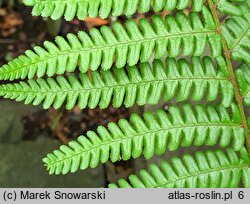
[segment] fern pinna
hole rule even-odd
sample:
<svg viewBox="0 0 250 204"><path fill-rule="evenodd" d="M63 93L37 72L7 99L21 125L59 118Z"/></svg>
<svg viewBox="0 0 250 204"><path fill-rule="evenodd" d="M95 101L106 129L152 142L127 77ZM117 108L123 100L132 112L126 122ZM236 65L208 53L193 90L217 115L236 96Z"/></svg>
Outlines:
<svg viewBox="0 0 250 204"><path fill-rule="evenodd" d="M116 162L120 156L123 160L127 160L132 157L137 158L142 154L148 159L152 157L155 153L159 155L163 154L167 148L172 151L176 150L180 146L188 147L192 145L199 146L204 145L212 146L216 144L226 148L232 141L232 145L235 150L240 150L244 144L244 130L240 127L241 119L237 105L232 105L232 116L230 116L226 109L220 106L218 107L209 106L206 108L197 105L192 108L190 105L184 105L183 108L173 107L168 108L169 114L162 110L158 110L154 115L149 112L144 112L144 120L136 114L131 115L130 120L121 119L117 124L113 123L109 123L107 128L100 126L97 129L97 133L89 131L86 136L80 136L77 141L70 142L67 146L61 146L60 150L55 150L52 154L48 154L44 161L50 173L62 173L75 172L78 168L83 169L90 167L95 168L99 162L105 162L110 158L112 162Z"/></svg>
<svg viewBox="0 0 250 204"><path fill-rule="evenodd" d="M0 85L0 95L5 98L35 105L43 104L44 109L52 107L57 109L65 106L69 110L77 106L81 109L98 107L104 109L111 105L117 109L123 105L127 108L137 105L143 106L147 104L156 105L162 100L168 107L154 112L146 112L141 116L135 113L128 119L122 119L117 123L110 122L107 126L99 126L96 131L90 131L47 155L43 160L50 174L65 174L96 166L109 160L114 162L143 156L147 159L164 154L166 150L175 151L183 147L199 146L220 146L219 150L198 151L193 155L187 154L181 159L174 157L170 162L162 161L160 165L151 164L148 171L141 169L140 176L132 175L127 180L121 179L115 184L110 184L109 187L130 188L217 187L238 187L242 182L244 187L249 187L250 139L248 124L250 124L246 109L250 104L250 20L250 1L240 0L131 0L74 0L70 1L48 0L24 0L24 4L33 7L32 14L57 19L64 16L67 21L76 17L83 20L88 16L106 18L110 16L125 15L129 18L135 13L145 13L151 10L158 14L152 15L149 19L143 18L137 23L130 18L124 25L115 21L111 27L103 26L99 29L92 28L89 33L81 31L76 35L69 34L65 37L57 36L54 42L45 41L43 46L37 46L0 68L0 79L11 81ZM170 13L163 18L158 12L165 10ZM220 14L224 14L223 20L218 19ZM191 4L191 11L186 10Z"/></svg>
<svg viewBox="0 0 250 204"><path fill-rule="evenodd" d="M164 20L159 16L152 16L152 25L147 19L140 19L139 26L132 20L127 20L125 29L120 23L114 23L112 29L105 26L101 27L100 31L94 28L88 33L79 31L78 36L71 34L67 35L67 40L61 37L55 38L56 44L49 42L44 43L45 48L39 47L34 47L34 51L29 50L23 55L12 61L8 65L4 65L0 71L0 79L5 80L11 80L20 78L23 79L27 77L32 78L36 75L41 78L45 75L52 76L56 74L61 74L65 72L73 72L78 65L80 72L85 73L88 69L95 70L99 67L106 70L111 68L115 58L115 63L116 67L121 68L127 64L133 66L139 62L147 62L151 58L153 53L157 59L161 58L167 53L169 57L176 57L181 53L184 55L195 55L199 56L203 54L207 43L209 43L211 50L211 57L219 57L221 53L221 44L220 36L216 32L216 28L211 14L205 6L202 10L202 21L198 13L191 13L187 16L181 12L177 13L175 17L168 15ZM182 51L180 48L182 45Z"/></svg>

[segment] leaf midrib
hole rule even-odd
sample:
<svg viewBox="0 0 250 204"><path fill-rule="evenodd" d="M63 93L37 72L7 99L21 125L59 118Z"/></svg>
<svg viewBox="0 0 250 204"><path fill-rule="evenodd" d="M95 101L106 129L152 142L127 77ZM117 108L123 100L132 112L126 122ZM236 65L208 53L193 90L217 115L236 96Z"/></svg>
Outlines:
<svg viewBox="0 0 250 204"><path fill-rule="evenodd" d="M228 78L224 78L218 77L219 78L205 77L199 77L201 78L195 77L191 78L193 77L188 78L184 77L182 78L178 77L180 78L170 78L151 80L146 81L146 80L137 83L135 82L129 82L125 84L121 84L109 85L103 84L103 86L99 87L92 87L88 88L74 89L74 87L71 87L71 91L70 89L65 90L61 89L53 90L50 89L46 90L41 90L45 87L41 87L41 89L34 89L28 84L26 85L29 85L30 89L23 90L19 89L19 90L4 89L5 85L0 86L0 92L3 87L2 91L5 92L25 93L34 93L39 94L37 93L50 94L58 94L62 93L79 92L83 92L99 90L103 91L104 90L117 88L122 87L137 86L139 87L149 83L166 83L169 81L179 81L177 82L186 81L196 81L194 80L201 81L217 81L221 82L225 81L229 81ZM61 86L57 83L59 87ZM9 88L8 86L5 87ZM82 83L81 86L83 86Z"/></svg>

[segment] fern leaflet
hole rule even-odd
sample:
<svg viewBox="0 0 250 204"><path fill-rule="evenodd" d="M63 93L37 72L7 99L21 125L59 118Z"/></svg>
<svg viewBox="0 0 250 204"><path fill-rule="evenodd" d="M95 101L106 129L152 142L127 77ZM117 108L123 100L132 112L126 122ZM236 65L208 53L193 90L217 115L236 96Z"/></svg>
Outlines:
<svg viewBox="0 0 250 204"><path fill-rule="evenodd" d="M245 104L249 106L250 106L250 65L244 64L242 64L236 71L236 76L237 80L241 95L243 96Z"/></svg>
<svg viewBox="0 0 250 204"><path fill-rule="evenodd" d="M107 18L111 14L114 16L119 16L123 14L130 16L136 13L137 9L138 9L140 13L145 13L149 11L152 5L154 11L158 12L162 10L172 10L176 9L180 10L184 9L189 6L190 0L127 0L70 0L72 1L64 0L24 0L24 4L28 6L33 6L32 14L36 16L42 15L44 17L50 17L55 20L58 19L64 15L65 19L68 21L72 20L76 15L78 19L83 20L88 16L94 18L98 16L102 18ZM192 6L193 10L197 12L201 11L204 1L205 0L192 0L193 5Z"/></svg>
<svg viewBox="0 0 250 204"><path fill-rule="evenodd" d="M211 51L212 58L221 55L221 36L216 33L216 27L211 14L207 8L203 7L202 11L203 19L203 24L198 13L193 12L187 17L184 13L179 12L174 16L170 15L166 16L165 21L159 16L152 16L152 24L145 19L141 19L138 26L134 21L130 20L126 22L126 30L120 23L115 23L112 30L106 26L101 27L100 31L94 28L90 30L90 35L84 32L79 32L78 37L72 34L67 35L67 40L58 36L56 39L56 45L46 41L44 44L45 48L36 46L33 51L30 50L26 51L26 55L22 55L0 68L0 80L6 80L23 79L27 77L32 78L37 74L38 78L45 75L52 76L56 74L61 74L65 72L73 72L79 64L80 72L85 73L88 69L95 70L100 67L105 70L111 69L115 58L115 65L119 68L124 67L127 62L131 66L137 65L138 61L146 62L151 58L153 53L156 59L162 58L168 52L169 57L176 57L181 53L187 55L201 56L205 49L207 42L209 42ZM180 49L182 46L182 51Z"/></svg>
<svg viewBox="0 0 250 204"><path fill-rule="evenodd" d="M223 34L227 42L228 48L231 54L233 60L243 62L250 64L250 52L249 54L250 46L250 9L246 6L241 5L240 7L243 11L243 15L241 16L234 16L226 20L225 25L222 25Z"/></svg>
<svg viewBox="0 0 250 204"><path fill-rule="evenodd" d="M213 1L216 5L218 10L222 13L230 15L234 15L239 16L243 14L244 14L244 12L239 6L237 3L239 3L248 2L245 0L213 0Z"/></svg>
<svg viewBox="0 0 250 204"><path fill-rule="evenodd" d="M228 146L232 140L232 145L235 150L241 149L244 144L244 130L241 126L241 118L237 105L232 105L232 115L230 116L227 110L221 106L216 107L210 106L205 108L198 104L192 108L190 105L184 105L182 109L174 106L169 108L169 114L162 110L158 110L155 114L148 112L144 113L144 119L140 118L137 114L132 114L129 121L122 119L116 124L112 122L108 124L108 129L100 125L97 129L97 133L89 130L85 136L81 136L75 141L69 142L68 146L62 145L60 149L48 154L44 161L45 165L51 174L65 174L90 167L95 168L100 162L105 164L110 158L112 162L116 162L120 158L127 161L130 157L137 158L143 154L147 159L151 158L154 154L163 154L167 148L171 151L176 150L180 145L186 147L192 145L199 146L204 145L212 146L218 143L222 147Z"/></svg>
<svg viewBox="0 0 250 204"><path fill-rule="evenodd" d="M135 66L124 69L120 69L114 68L111 72L110 70L98 72L99 71L92 71L89 76L86 74L79 74L80 81L72 74L67 77L59 76L55 79L51 78L34 80L29 80L28 83L22 81L18 83L0 85L0 96L18 101L25 101L26 104L40 105L43 101L43 107L46 109L52 106L58 110L66 101L66 109L71 109L77 104L80 109L89 108L93 109L98 106L103 109L108 107L112 101L113 106L117 108L124 104L127 108L136 104L140 105L151 104L157 104L162 97L166 101L176 98L177 101L184 101L190 98L194 101L198 101L204 98L205 94L208 101L214 101L220 92L222 97L222 104L226 107L230 106L234 95L234 90L229 78L229 74L226 68L225 60L221 57L217 58L218 69L217 71L210 57L204 57L202 61L199 57L191 57L191 63L184 59L175 60L171 58L167 58L165 68L161 60L155 60L152 67L147 63L142 63L139 68Z"/></svg>
<svg viewBox="0 0 250 204"><path fill-rule="evenodd" d="M244 187L250 187L250 172L248 167L250 160L247 152L245 148L241 149L239 157L233 149L227 147L226 154L221 150L210 151L210 150L203 152L200 151L196 152L194 157L188 154L184 155L182 159L175 157L171 158L171 162L162 161L159 167L155 164L151 164L148 171L144 170L140 170L140 177L133 174L129 176L129 182L123 179L118 180L118 185L114 184L109 185L110 188L232 188L239 187L241 181L243 181Z"/></svg>

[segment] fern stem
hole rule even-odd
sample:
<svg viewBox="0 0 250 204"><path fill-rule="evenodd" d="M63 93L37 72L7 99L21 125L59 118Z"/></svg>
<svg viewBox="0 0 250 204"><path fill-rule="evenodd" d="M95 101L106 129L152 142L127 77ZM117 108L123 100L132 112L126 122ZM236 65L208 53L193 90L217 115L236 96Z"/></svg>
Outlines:
<svg viewBox="0 0 250 204"><path fill-rule="evenodd" d="M216 4L213 3L212 0L207 0L209 8L213 16L214 20L215 21L218 34L221 35L222 39L222 47L224 55L226 60L227 66L227 68L230 74L229 78L234 88L235 93L235 97L237 104L239 108L242 119L242 125L244 128L245 133L246 147L248 151L249 155L250 153L250 136L248 127L246 117L244 110L243 103L243 98L240 93L239 89L234 73L233 67L231 61L231 55L229 50L224 36L223 35L216 7Z"/></svg>

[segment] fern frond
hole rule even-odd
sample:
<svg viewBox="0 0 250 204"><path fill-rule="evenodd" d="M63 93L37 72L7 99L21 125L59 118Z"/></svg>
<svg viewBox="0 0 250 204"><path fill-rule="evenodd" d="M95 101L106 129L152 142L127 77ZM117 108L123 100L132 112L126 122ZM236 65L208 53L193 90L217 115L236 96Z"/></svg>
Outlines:
<svg viewBox="0 0 250 204"><path fill-rule="evenodd" d="M33 80L11 84L6 84L0 85L0 96L18 101L25 101L25 104L29 104L38 105L42 103L44 108L46 109L52 106L57 109L61 107L66 101L66 109L72 109L76 104L80 109L89 108L93 109L98 106L103 109L108 107L112 101L113 106L117 108L124 104L127 107L131 107L136 104L140 105L151 104L157 104L162 97L166 101L175 98L179 102L187 100L189 98L194 101L198 101L206 97L207 101L212 101L216 99L219 93L221 93L222 99L222 104L226 107L230 106L234 95L234 90L229 78L229 74L226 68L225 60L221 57L217 58L218 69L217 71L210 57L204 57L202 61L199 57L192 57L189 63L186 59L175 60L171 58L167 58L165 67L159 59L154 61L152 67L147 63L142 63L138 68L135 66L124 69L113 68L113 70L101 71L102 72L94 71L90 72L90 75L86 74L79 74L80 80L76 79L75 75L70 75L66 78L62 76L58 76L55 81L53 78Z"/></svg>
<svg viewBox="0 0 250 204"><path fill-rule="evenodd" d="M191 0L142 0L70 0L72 1L64 0L24 0L24 4L27 6L33 6L32 15L37 16L50 17L55 20L60 18L60 17L64 16L67 21L71 20L76 16L78 19L83 20L88 16L94 18L98 16L102 18L107 18L111 14L114 16L119 16L123 14L130 16L136 13L137 9L138 9L140 13L145 13L149 11L152 7L155 12L158 12L163 10L167 10L167 11L176 9L180 10L184 9L190 5ZM192 6L193 10L197 12L201 11L202 7L204 3L204 0L192 0Z"/></svg>
<svg viewBox="0 0 250 204"><path fill-rule="evenodd" d="M244 64L242 64L236 71L236 77L239 88L241 95L244 99L245 104L249 106L250 106L250 65Z"/></svg>
<svg viewBox="0 0 250 204"><path fill-rule="evenodd" d="M129 176L129 182L123 179L118 180L118 185L110 183L109 188L232 188L239 187L241 181L243 181L244 187L249 187L249 182L250 172L248 167L250 162L248 154L245 148L241 148L239 156L232 148L227 148L225 153L221 150L217 150L213 151L209 150L204 152L200 151L195 153L194 157L188 154L184 155L182 159L176 157L172 157L171 162L163 161L161 162L159 167L155 164L150 164L148 171L144 170L144 169L140 171L140 177L133 174Z"/></svg>
<svg viewBox="0 0 250 204"><path fill-rule="evenodd" d="M85 73L88 69L95 70L99 67L106 70L111 68L115 58L115 65L119 68L124 67L126 63L131 66L137 65L138 61L146 62L151 58L153 53L155 58L159 59L166 55L166 51L168 56L174 58L180 54L187 55L201 56L205 49L207 42L210 44L211 52L211 56L214 57L221 55L221 36L215 32L216 28L212 15L206 7L202 8L203 21L199 16L199 14L194 12L190 13L188 17L183 13L179 12L174 16L170 15L166 16L165 21L159 16L152 16L152 23L144 19L140 19L139 26L132 20L127 21L126 26L126 30L120 23L115 23L112 30L106 26L101 27L100 31L94 28L90 30L90 35L84 32L79 32L78 37L72 34L67 35L67 40L61 37L56 38L56 44L47 41L43 44L45 48L39 47L34 47L34 51L30 50L26 51L26 55L22 55L0 68L0 80L12 80L20 78L32 78L37 74L38 78L45 75L52 76L55 74L61 74L65 72L73 72L79 64L80 72Z"/></svg>
<svg viewBox="0 0 250 204"><path fill-rule="evenodd" d="M144 119L140 118L137 114L132 114L129 121L122 119L116 124L112 122L108 124L108 129L100 125L97 129L97 133L89 130L85 136L81 136L75 141L70 142L67 146L63 145L52 153L50 153L43 160L50 174L56 174L74 172L80 169L85 169L89 167L94 168L100 163L105 163L110 159L113 163L120 159L126 160L144 155L147 159L151 158L154 154L163 154L167 148L171 151L177 150L180 145L186 147L192 145L198 146L205 145L212 146L218 143L221 147L225 147L231 144L235 150L241 149L244 144L244 130L241 126L241 117L237 106L232 104L232 115L230 116L227 110L221 106L216 107L210 106L205 108L201 105L197 105L192 108L190 105L184 105L181 109L174 106L169 108L169 114L162 110L158 110L155 114L148 112L144 113Z"/></svg>
<svg viewBox="0 0 250 204"><path fill-rule="evenodd" d="M242 3L247 1L245 0L213 0L213 1L216 5L218 10L222 13L226 14L239 16L243 14L245 12L238 6L240 5L236 3Z"/></svg>
<svg viewBox="0 0 250 204"><path fill-rule="evenodd" d="M250 9L246 6L241 5L240 7L243 11L243 15L241 16L234 16L226 20L224 25L222 25L222 28L223 34L227 42L228 48L231 54L231 56L233 60L242 62L250 64L250 52L249 54L250 48Z"/></svg>

